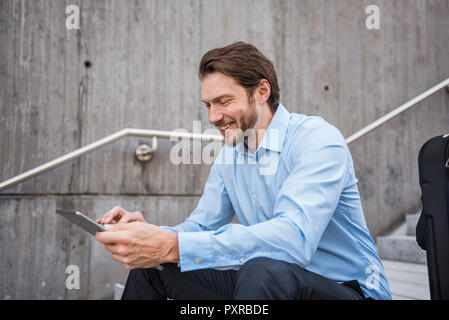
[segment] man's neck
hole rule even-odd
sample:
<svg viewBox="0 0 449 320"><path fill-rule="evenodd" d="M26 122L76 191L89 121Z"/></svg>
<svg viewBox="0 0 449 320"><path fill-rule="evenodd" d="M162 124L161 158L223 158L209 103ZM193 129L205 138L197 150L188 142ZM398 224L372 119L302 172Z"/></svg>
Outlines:
<svg viewBox="0 0 449 320"><path fill-rule="evenodd" d="M249 143L248 145L248 140L245 136L245 144L247 145L248 149L251 153L255 153L260 143L261 142L266 130L268 127L274 115L274 113L268 103L261 108L262 110L258 119L256 123L253 128L254 128L256 135L256 143ZM251 145L255 145L254 149Z"/></svg>

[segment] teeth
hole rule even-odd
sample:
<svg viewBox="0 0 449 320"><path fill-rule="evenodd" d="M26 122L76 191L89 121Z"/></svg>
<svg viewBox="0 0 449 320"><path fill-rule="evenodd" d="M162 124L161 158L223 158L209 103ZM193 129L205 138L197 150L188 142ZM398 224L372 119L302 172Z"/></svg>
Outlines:
<svg viewBox="0 0 449 320"><path fill-rule="evenodd" d="M235 122L230 122L232 123L229 123L226 125L222 127L221 126L221 130L225 130L233 124Z"/></svg>

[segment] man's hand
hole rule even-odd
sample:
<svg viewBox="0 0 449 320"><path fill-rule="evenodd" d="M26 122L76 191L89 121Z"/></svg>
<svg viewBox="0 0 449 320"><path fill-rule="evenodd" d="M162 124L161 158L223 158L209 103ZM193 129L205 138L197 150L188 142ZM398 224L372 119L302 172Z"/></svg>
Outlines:
<svg viewBox="0 0 449 320"><path fill-rule="evenodd" d="M129 212L118 206L116 206L106 213L100 218L96 220L97 223L102 224L108 224L127 223L135 221L144 222L146 222L141 212L139 211L133 212Z"/></svg>
<svg viewBox="0 0 449 320"><path fill-rule="evenodd" d="M132 222L124 224L120 223L115 225L112 231L97 232L95 236L96 240L104 244L106 250L112 253L112 258L124 264L126 268L130 269L141 268L148 268L160 264L168 262L179 262L178 236L177 233L161 229L155 225L139 222Z"/></svg>

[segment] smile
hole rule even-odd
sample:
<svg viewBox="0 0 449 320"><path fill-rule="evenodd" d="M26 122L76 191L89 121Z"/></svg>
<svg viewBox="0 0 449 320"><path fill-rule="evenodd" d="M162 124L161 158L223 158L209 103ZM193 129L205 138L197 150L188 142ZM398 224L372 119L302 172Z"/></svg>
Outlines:
<svg viewBox="0 0 449 320"><path fill-rule="evenodd" d="M234 121L231 122L225 125L220 127L220 130L223 131L227 129L236 122Z"/></svg>

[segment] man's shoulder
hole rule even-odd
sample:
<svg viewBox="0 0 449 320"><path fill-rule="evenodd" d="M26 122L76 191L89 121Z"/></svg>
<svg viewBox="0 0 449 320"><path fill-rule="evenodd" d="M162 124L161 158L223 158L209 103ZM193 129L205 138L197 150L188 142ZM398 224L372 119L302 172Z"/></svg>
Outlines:
<svg viewBox="0 0 449 320"><path fill-rule="evenodd" d="M332 138L333 135L338 138L342 137L341 131L321 117L319 116L310 116L302 114L295 113L291 113L290 120L287 129L286 135L287 139L291 140L298 142L303 139L312 138L316 139L316 135L322 135L328 138ZM315 135L311 135L312 132Z"/></svg>
<svg viewBox="0 0 449 320"><path fill-rule="evenodd" d="M319 161L319 157L326 156L342 159L342 165L345 161L350 159L350 152L345 139L343 135L339 129L319 116L309 116L301 114L297 114L291 113L290 119L284 142L283 157L287 162L291 166L296 160L301 159L305 156L311 157ZM324 161L327 159L321 159Z"/></svg>

